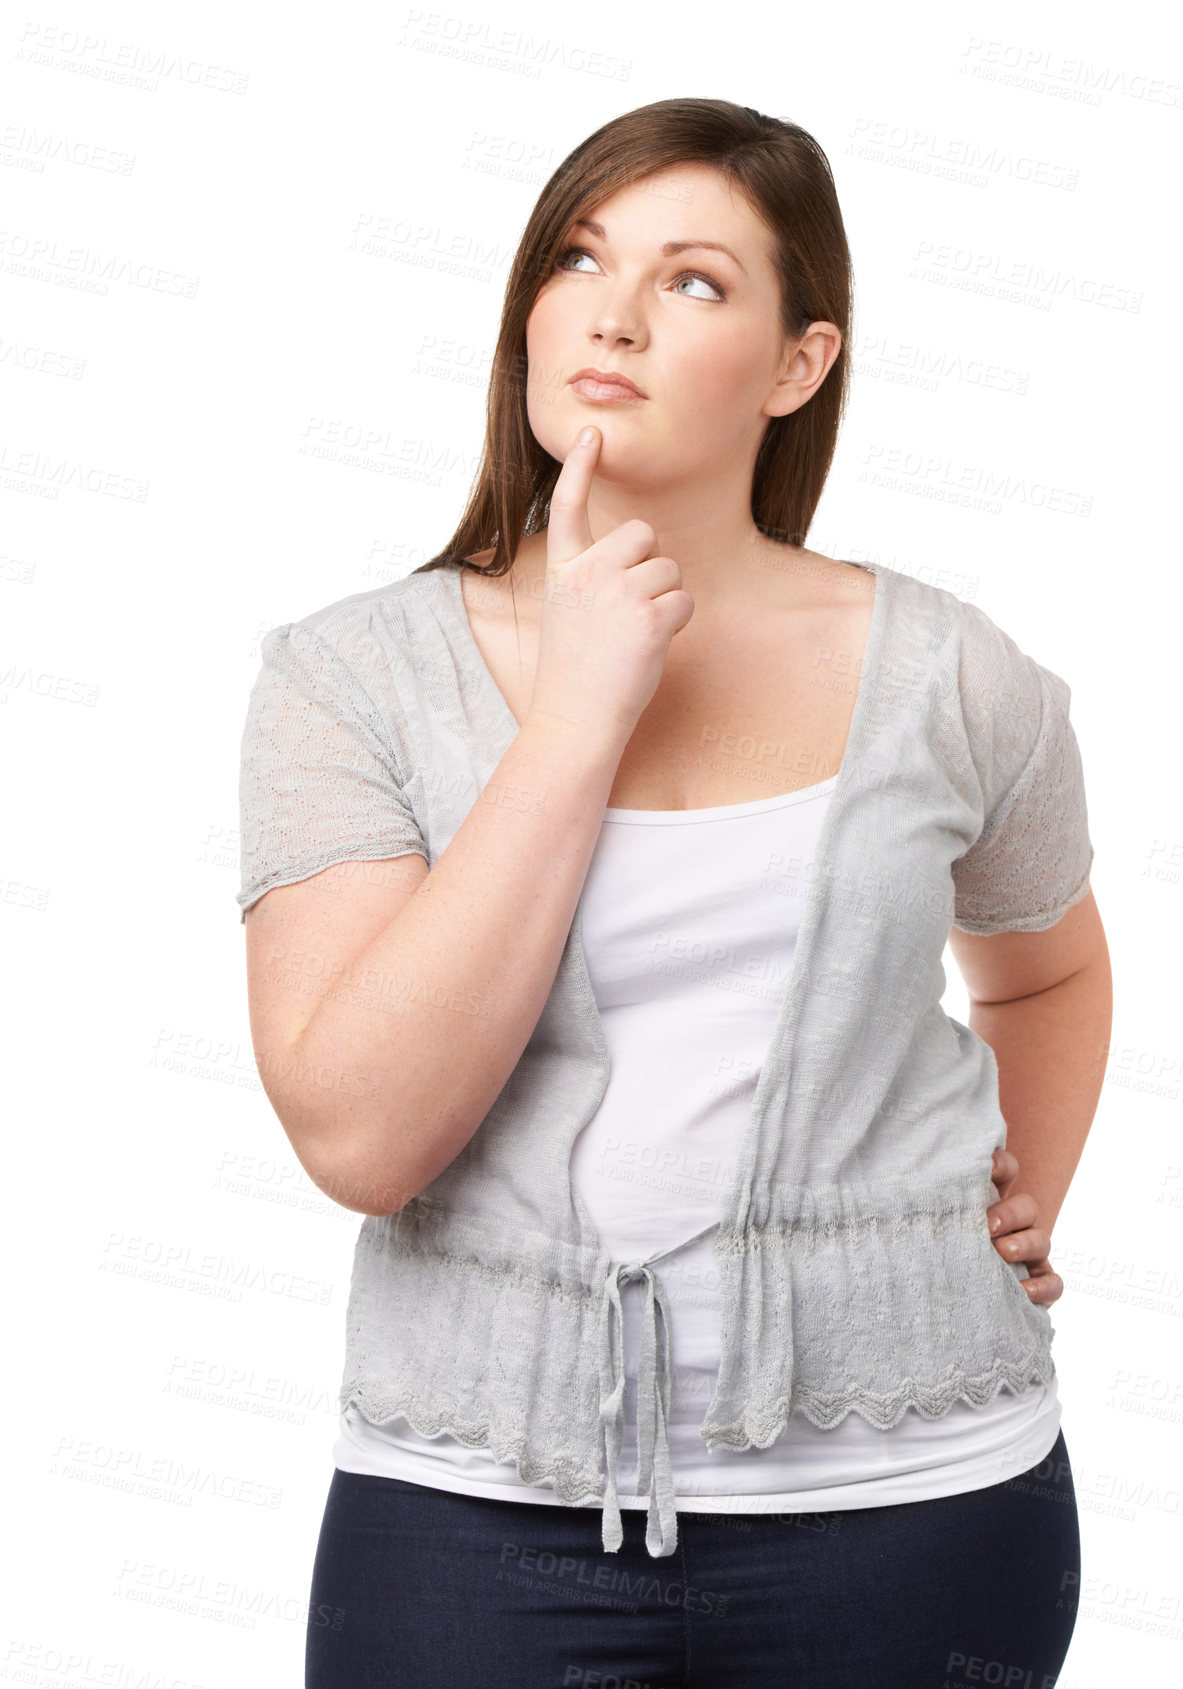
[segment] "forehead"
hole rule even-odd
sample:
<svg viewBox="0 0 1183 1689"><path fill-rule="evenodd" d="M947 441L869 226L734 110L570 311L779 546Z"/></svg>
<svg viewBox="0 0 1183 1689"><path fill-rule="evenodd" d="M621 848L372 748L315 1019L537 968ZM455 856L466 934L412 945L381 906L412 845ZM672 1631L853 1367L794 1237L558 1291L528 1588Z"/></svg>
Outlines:
<svg viewBox="0 0 1183 1689"><path fill-rule="evenodd" d="M719 242L731 247L752 275L762 262L771 265L772 243L769 230L740 189L719 171L705 165L678 165L656 171L613 192L583 214L583 222L597 224L610 244L658 247L670 242Z"/></svg>

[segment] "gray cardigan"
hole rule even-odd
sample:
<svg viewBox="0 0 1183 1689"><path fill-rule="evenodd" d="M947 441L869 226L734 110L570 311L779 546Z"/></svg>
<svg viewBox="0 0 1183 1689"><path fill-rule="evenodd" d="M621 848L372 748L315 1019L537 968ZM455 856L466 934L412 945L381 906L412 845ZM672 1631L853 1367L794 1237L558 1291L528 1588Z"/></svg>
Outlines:
<svg viewBox="0 0 1183 1689"><path fill-rule="evenodd" d="M940 1007L948 931L1044 930L1087 892L1093 854L1067 684L1027 655L978 608L901 572L874 564L875 599L859 688L779 1016L726 1195L715 1243L722 1308L720 1377L699 1430L708 1449L767 1448L795 1410L826 1429L853 1411L886 1430L911 1406L927 1418L1053 1377L1051 1317L1024 1293L1025 1265L1004 1263L987 1233L993 1149L1007 1140L992 1048ZM638 1367L638 1447L650 1555L671 1555L678 1537L666 1426L671 1390L668 1305L656 1261L614 1261L604 1248L568 1169L574 1139L597 1109L609 1076L606 1046L581 943L581 896L549 998L517 1066L468 1145L428 1187L394 1216L362 1220L353 1264L341 1401L376 1422L401 1414L418 1433L486 1449L567 1505L601 1506L604 1549L622 1542L617 1486L624 1389L620 1284L640 1281L645 1299ZM433 864L456 833L518 729L472 637L456 564L347 597L265 636L242 741L240 907L346 859L375 860L415 851Z"/></svg>

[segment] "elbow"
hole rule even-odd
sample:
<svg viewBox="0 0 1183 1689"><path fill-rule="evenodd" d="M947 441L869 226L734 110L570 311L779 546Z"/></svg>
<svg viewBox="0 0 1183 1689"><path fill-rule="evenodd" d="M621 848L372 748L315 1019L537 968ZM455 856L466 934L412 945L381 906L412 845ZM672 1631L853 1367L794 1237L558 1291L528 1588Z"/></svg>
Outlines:
<svg viewBox="0 0 1183 1689"><path fill-rule="evenodd" d="M338 1206L369 1217L388 1218L400 1211L419 1192L391 1163L389 1156L381 1157L359 1150L348 1152L339 1149L336 1154L330 1154L305 1163L305 1170L318 1189Z"/></svg>
<svg viewBox="0 0 1183 1689"><path fill-rule="evenodd" d="M336 1110L328 1113L314 1105L307 1093L267 1086L263 1086L297 1159L313 1185L338 1206L368 1217L387 1218L398 1212L418 1194L426 1180L415 1184L392 1151L400 1136L387 1119L381 1122Z"/></svg>

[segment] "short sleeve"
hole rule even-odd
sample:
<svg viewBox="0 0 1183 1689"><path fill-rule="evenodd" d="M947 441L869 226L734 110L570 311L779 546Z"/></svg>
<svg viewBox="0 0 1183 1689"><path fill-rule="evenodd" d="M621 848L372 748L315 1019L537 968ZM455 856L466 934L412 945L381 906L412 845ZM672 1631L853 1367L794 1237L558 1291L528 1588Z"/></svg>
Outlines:
<svg viewBox="0 0 1183 1689"><path fill-rule="evenodd" d="M268 631L262 642L262 666L250 694L241 748L240 781L240 889L236 895L242 917L267 890L302 880L345 860L375 861L415 852L430 860L420 828L405 798L385 726L363 686L320 635L296 623Z"/></svg>
<svg viewBox="0 0 1183 1689"><path fill-rule="evenodd" d="M990 934L1006 931L1042 931L1052 926L1088 892L1093 857L1081 754L1069 714L1070 688L1064 680L1025 655L1001 632L995 629L992 653L1003 658L993 670L994 688L972 700L980 718L990 709L994 716L979 737L983 767L982 788L989 806L979 838L951 867L955 888L954 925L969 933Z"/></svg>

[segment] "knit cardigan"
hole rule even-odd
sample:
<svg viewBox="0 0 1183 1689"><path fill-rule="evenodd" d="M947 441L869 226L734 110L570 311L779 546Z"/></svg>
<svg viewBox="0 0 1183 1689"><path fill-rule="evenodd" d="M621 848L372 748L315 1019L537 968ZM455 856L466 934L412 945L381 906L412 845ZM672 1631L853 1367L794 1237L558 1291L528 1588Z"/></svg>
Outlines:
<svg viewBox="0 0 1183 1689"><path fill-rule="evenodd" d="M1025 1294L1026 1266L1004 1262L988 1234L993 1150L1007 1142L991 1046L941 1008L949 932L1043 931L1087 893L1092 859L1082 769L1064 681L1027 655L977 606L887 566L851 564L874 577L874 604L848 738L823 827L789 976L722 1208L714 1246L721 1282L721 1368L699 1431L708 1449L768 1448L794 1411L829 1429L853 1411L886 1430L911 1407L928 1419L1054 1377L1051 1315ZM624 1366L620 1285L641 1282L644 1298L637 1372L637 1441L649 1554L673 1554L678 1531L666 1428L670 1397L669 1307L655 1261L614 1261L569 1174L572 1144L603 1098L610 1064L581 940L581 893L549 997L514 1071L465 1148L419 1195L391 1216L363 1218L353 1261L340 1400L376 1423L400 1414L419 1433L485 1449L567 1505L601 1508L604 1549L622 1543L616 1476L622 1433ZM241 744L241 906L344 860L373 861L416 851L432 865L449 844L519 729L471 634L455 560L348 598L266 633ZM414 976L366 984L405 1002L423 987Z"/></svg>

